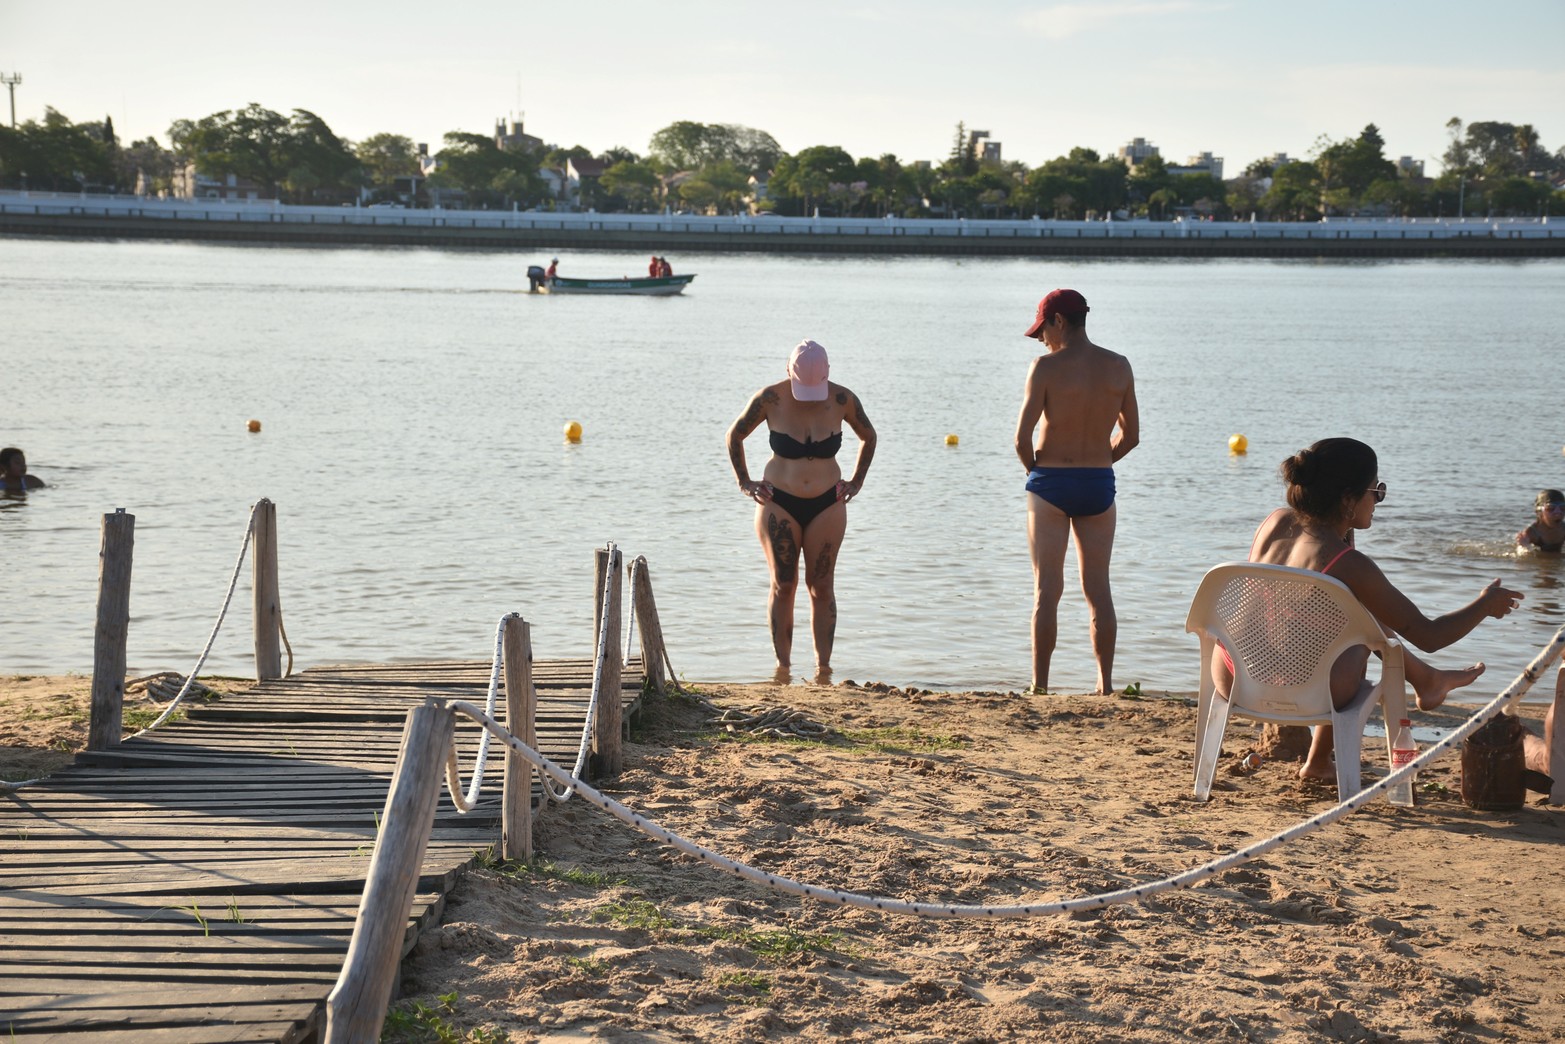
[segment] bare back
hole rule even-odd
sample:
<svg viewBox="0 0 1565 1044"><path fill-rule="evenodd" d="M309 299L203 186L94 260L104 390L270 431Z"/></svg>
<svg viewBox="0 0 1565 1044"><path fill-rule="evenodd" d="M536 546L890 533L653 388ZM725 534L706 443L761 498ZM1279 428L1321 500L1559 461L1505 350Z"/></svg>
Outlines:
<svg viewBox="0 0 1565 1044"><path fill-rule="evenodd" d="M1036 425L1037 433L1032 462L1033 467L1109 467L1139 442L1139 423L1131 365L1125 357L1083 340L1036 358L1029 373L1018 433L1019 450ZM1121 429L1118 439L1114 433L1117 425Z"/></svg>

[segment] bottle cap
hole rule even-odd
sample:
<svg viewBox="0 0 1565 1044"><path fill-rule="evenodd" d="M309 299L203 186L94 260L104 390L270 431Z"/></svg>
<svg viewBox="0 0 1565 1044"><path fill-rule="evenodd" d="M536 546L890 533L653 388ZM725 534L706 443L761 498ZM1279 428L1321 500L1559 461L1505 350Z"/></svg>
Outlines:
<svg viewBox="0 0 1565 1044"><path fill-rule="evenodd" d="M1411 726L1411 720L1404 718L1400 720L1400 726Z"/></svg>

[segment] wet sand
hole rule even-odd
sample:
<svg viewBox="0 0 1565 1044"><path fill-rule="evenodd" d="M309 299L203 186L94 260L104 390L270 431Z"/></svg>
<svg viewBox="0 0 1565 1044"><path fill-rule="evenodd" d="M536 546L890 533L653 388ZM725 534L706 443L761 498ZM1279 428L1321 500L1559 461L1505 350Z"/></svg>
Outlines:
<svg viewBox="0 0 1565 1044"><path fill-rule="evenodd" d="M768 891L672 851L577 800L545 810L537 829L537 860L530 868L483 867L467 875L450 898L443 924L425 934L403 965L403 994L388 1022L393 1039L426 1039L433 1026L512 1039L725 1040L841 1039L952 1040L1556 1040L1565 1035L1565 810L1544 807L1536 794L1517 812L1475 812L1460 803L1459 758L1450 755L1421 776L1416 810L1376 804L1204 884L1100 912L1019 920L929 920L833 907ZM1210 803L1190 797L1194 710L1189 698L906 691L883 685L783 686L712 684L698 689L716 707L786 706L834 730L826 742L728 736L698 700L654 700L627 747L626 770L607 792L678 833L731 857L809 883L912 900L973 904L1039 903L1154 881L1275 833L1335 805L1335 788L1298 782L1295 763L1270 759L1248 774L1238 760L1258 744L1249 724L1231 726ZM85 736L86 677L0 679L0 771L8 779L64 763ZM1420 716L1420 725L1458 724L1467 708L1451 706ZM1365 778L1381 773L1371 752Z"/></svg>

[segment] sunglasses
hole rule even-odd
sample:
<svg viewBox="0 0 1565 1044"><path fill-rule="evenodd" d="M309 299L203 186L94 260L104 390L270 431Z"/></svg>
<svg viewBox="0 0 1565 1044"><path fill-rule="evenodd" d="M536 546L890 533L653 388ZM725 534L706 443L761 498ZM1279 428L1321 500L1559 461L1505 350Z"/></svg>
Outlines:
<svg viewBox="0 0 1565 1044"><path fill-rule="evenodd" d="M1549 513L1560 513L1565 512L1565 503L1554 502L1543 505L1542 510Z"/></svg>
<svg viewBox="0 0 1565 1044"><path fill-rule="evenodd" d="M1375 486L1364 491L1374 495L1376 504L1382 503L1385 499L1387 495L1387 485L1383 480Z"/></svg>

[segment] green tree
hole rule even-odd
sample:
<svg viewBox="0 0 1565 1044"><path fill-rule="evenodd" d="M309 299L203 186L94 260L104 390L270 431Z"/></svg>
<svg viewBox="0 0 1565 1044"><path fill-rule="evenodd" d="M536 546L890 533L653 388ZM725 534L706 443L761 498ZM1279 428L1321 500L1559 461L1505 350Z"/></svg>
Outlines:
<svg viewBox="0 0 1565 1044"><path fill-rule="evenodd" d="M1360 199L1372 184L1383 179L1394 179L1399 175L1396 166L1384 157L1384 142L1377 127L1369 123L1356 138L1333 142L1323 138L1317 143L1317 154L1314 163L1321 182L1322 200L1329 209L1345 211L1355 209Z"/></svg>
<svg viewBox="0 0 1565 1044"><path fill-rule="evenodd" d="M1321 193L1320 174L1312 162L1296 161L1279 167L1273 174L1272 185L1260 199L1260 205L1270 218L1283 220L1305 220L1319 218Z"/></svg>
<svg viewBox="0 0 1565 1044"><path fill-rule="evenodd" d="M96 122L77 124L49 106L41 122L29 120L18 127L0 126L0 183L7 187L72 191L112 185L115 181L114 163L105 138L105 124Z"/></svg>
<svg viewBox="0 0 1565 1044"><path fill-rule="evenodd" d="M357 143L354 147L355 156L369 185L378 188L390 188L398 178L416 176L419 172L418 160L415 146L411 139L405 136L391 133L378 133Z"/></svg>
<svg viewBox="0 0 1565 1044"><path fill-rule="evenodd" d="M305 203L319 191L339 195L350 194L362 181L358 159L322 119L308 110L296 109L289 118L253 103L242 110L225 110L194 121L178 121L170 130L178 151L196 164L198 172L214 178L232 174L262 185L269 193Z"/></svg>
<svg viewBox="0 0 1565 1044"><path fill-rule="evenodd" d="M623 200L625 209L635 212L645 212L656 209L659 203L662 183L657 171L647 162L636 160L621 160L606 169L600 179L600 186L612 196Z"/></svg>
<svg viewBox="0 0 1565 1044"><path fill-rule="evenodd" d="M454 130L444 135L445 146L437 155L438 167L429 180L433 187L460 189L468 195L470 201L481 206L532 205L547 198L547 184L539 173L541 156L535 152L519 148L500 149L492 136Z"/></svg>

